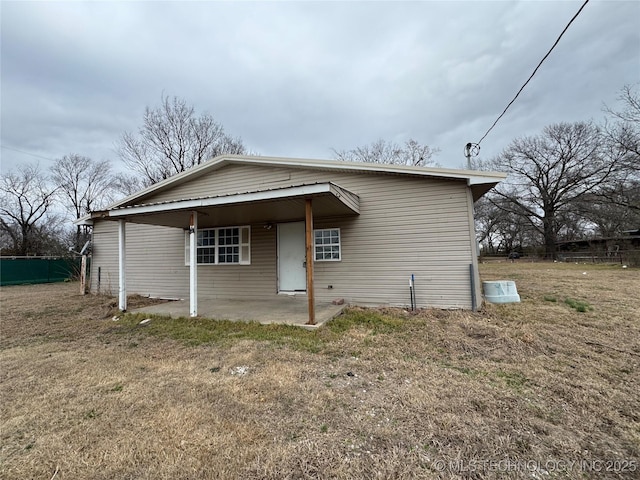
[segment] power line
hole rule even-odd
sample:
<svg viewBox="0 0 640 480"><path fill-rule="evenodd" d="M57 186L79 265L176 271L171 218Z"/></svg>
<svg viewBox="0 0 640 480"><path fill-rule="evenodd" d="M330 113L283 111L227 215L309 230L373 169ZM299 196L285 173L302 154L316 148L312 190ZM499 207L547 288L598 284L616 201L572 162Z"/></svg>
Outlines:
<svg viewBox="0 0 640 480"><path fill-rule="evenodd" d="M515 101L523 90L531 80L541 66L557 45L562 37L587 4L590 0L585 0L585 1L575 15L571 19L558 37L553 45L535 68L533 72L519 90L513 99L509 103L504 110L498 117L487 131L477 143L478 146L491 131L505 114L510 107Z"/></svg>
<svg viewBox="0 0 640 480"><path fill-rule="evenodd" d="M38 158L50 161L55 161L55 159L32 153L21 150L15 148L2 145L1 144L0 148L10 150L27 155Z"/></svg>

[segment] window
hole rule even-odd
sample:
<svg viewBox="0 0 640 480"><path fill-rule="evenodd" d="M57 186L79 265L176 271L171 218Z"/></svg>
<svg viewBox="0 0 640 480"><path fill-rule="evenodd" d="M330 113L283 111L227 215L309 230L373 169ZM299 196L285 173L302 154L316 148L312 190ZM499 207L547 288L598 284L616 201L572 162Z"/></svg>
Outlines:
<svg viewBox="0 0 640 480"><path fill-rule="evenodd" d="M230 227L207 229L199 229L197 233L197 263L200 265L223 264L250 264L250 226L242 226L240 227ZM185 265L190 265L190 235L188 231L185 232Z"/></svg>
<svg viewBox="0 0 640 480"><path fill-rule="evenodd" d="M319 229L314 231L314 237L315 259L317 261L341 261L340 229Z"/></svg>

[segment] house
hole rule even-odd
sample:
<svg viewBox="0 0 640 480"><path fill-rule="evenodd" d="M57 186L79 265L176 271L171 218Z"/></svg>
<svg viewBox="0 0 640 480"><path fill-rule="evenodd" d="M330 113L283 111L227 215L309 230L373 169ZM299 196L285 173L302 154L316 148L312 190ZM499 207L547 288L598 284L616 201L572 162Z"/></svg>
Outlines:
<svg viewBox="0 0 640 480"><path fill-rule="evenodd" d="M91 264L91 291L119 292L121 310L126 310L126 294L135 294L190 299L190 315L198 315L197 299L243 298L265 299L282 294L299 294L308 296L310 324L313 320L314 303L340 298L351 304L403 306L410 304L409 280L414 274L416 306L473 309L481 296L477 265L477 248L474 229L473 202L506 177L501 173L346 162L250 156L223 155L167 179L80 220L93 226L93 256Z"/></svg>
<svg viewBox="0 0 640 480"><path fill-rule="evenodd" d="M597 237L560 241L556 242L559 260L568 261L615 262L637 264L640 253L640 229L623 230L620 235L605 237Z"/></svg>

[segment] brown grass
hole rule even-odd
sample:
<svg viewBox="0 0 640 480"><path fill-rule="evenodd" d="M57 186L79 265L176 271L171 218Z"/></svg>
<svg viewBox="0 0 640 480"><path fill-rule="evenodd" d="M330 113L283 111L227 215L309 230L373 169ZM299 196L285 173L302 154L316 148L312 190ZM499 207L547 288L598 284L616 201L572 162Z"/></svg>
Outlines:
<svg viewBox="0 0 640 480"><path fill-rule="evenodd" d="M414 316L395 309L376 311L352 309L336 328L303 333L320 346L315 354L295 343L245 339L194 346L111 320L117 304L110 298L78 295L75 283L1 288L0 380L0 477L8 479L55 479L327 478L637 478L640 467L640 310L637 305L640 271L615 267L521 262L481 265L483 279L514 279L523 303L487 306L480 313L426 310ZM579 312L564 301L568 298L588 303L587 312ZM364 320L375 317L385 322L382 329ZM589 463L571 465L558 462L584 461Z"/></svg>

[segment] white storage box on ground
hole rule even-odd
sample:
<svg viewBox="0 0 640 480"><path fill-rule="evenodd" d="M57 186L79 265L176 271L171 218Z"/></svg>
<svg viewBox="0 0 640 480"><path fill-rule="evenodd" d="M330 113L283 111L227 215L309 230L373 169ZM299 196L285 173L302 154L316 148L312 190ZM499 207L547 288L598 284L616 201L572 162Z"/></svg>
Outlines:
<svg viewBox="0 0 640 480"><path fill-rule="evenodd" d="M482 281L485 300L491 303L516 303L521 301L514 281L505 281Z"/></svg>

